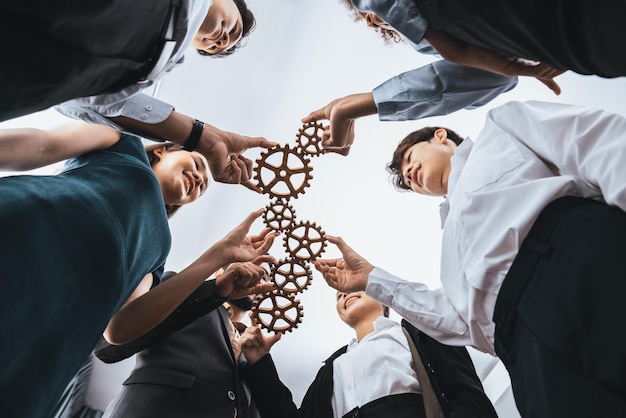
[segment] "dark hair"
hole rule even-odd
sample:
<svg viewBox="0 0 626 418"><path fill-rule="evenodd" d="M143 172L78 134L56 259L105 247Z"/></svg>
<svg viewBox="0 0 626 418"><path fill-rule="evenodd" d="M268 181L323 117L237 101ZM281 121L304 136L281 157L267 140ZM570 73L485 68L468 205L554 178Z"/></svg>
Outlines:
<svg viewBox="0 0 626 418"><path fill-rule="evenodd" d="M447 132L447 138L453 141L458 147L464 139L452 129L437 127L426 127L419 130L412 132L402 139L393 153L392 160L386 167L387 171L391 174L391 181L395 188L399 191L411 190L410 186L405 184L402 171L402 165L406 151L414 145L421 142L430 142L434 136L435 131L439 129L445 129Z"/></svg>
<svg viewBox="0 0 626 418"><path fill-rule="evenodd" d="M399 33L393 30L388 29L384 28L376 27L374 30L380 33L385 42L392 42L399 43L403 41L403 39ZM347 8L351 13L355 22L361 21L365 21L365 18L363 12L359 11L353 4L351 0L341 0Z"/></svg>
<svg viewBox="0 0 626 418"><path fill-rule="evenodd" d="M153 151L161 147L165 147L166 150L171 152L178 151L185 151L179 144L167 141L166 142L148 145L144 147L150 164L152 167L158 160ZM172 217L183 205L165 205L168 219Z"/></svg>
<svg viewBox="0 0 626 418"><path fill-rule="evenodd" d="M233 0L239 11L242 18L242 34L240 40L230 48L215 54L211 54L203 50L197 50L198 53L203 56L208 56L214 58L223 58L231 55L245 44L244 40L254 29L256 25L256 21L252 12L248 7L244 0Z"/></svg>

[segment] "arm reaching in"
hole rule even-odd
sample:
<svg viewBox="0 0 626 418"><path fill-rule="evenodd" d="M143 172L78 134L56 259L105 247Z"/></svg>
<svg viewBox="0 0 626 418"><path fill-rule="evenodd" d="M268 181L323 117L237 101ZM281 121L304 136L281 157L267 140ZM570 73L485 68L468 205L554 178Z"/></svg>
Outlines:
<svg viewBox="0 0 626 418"><path fill-rule="evenodd" d="M89 124L81 122L72 122L50 130L43 130L30 128L0 130L0 170L7 170L22 171L38 168L93 151L105 149L115 144L120 138L120 133L109 127Z"/></svg>
<svg viewBox="0 0 626 418"><path fill-rule="evenodd" d="M333 152L343 155L348 155L351 146L354 140L354 123L357 118L375 114L378 112L373 95L370 91L369 93L364 93L354 94L341 98L335 99L322 108L312 112L301 121L305 123L323 120L327 120L331 123L324 131L322 138L322 143L326 151Z"/></svg>
<svg viewBox="0 0 626 418"><path fill-rule="evenodd" d="M326 235L327 240L336 245L341 252L343 257L338 259L319 259L314 262L316 269L321 272L328 285L339 291L345 292L365 290L370 272L374 269L374 266L358 254L341 239L343 238Z"/></svg>
<svg viewBox="0 0 626 418"><path fill-rule="evenodd" d="M277 144L262 137L249 137L226 131L205 123L198 145L196 150L206 156L213 178L219 182L233 184L241 184L250 189L259 192L251 178L253 178L252 161L241 154L251 148L271 148ZM120 116L110 119L126 129L139 135L157 139L174 141L179 144L183 144L191 132L194 119L189 116L173 111L166 119L159 123L146 123L128 117Z"/></svg>
<svg viewBox="0 0 626 418"><path fill-rule="evenodd" d="M252 213L236 228L202 254L197 260L170 279L125 305L113 316L106 329L104 335L108 342L116 345L126 343L148 332L167 317L179 304L211 275L221 267L231 263L250 263L247 265L235 264L224 273L221 281L216 281L216 293L222 297L240 297L247 294L262 293L273 289L273 284L261 282L266 273L259 265L268 262L276 263L275 257L264 255L270 248L277 233L271 233L267 228L258 235L246 236L253 222L263 213L262 209Z"/></svg>
<svg viewBox="0 0 626 418"><path fill-rule="evenodd" d="M530 65L520 60L508 58L501 54L490 50L468 44L457 39L442 31L430 28L428 28L425 35L425 39L434 47L444 59L459 64L482 69L500 74L506 76L511 76L518 75L535 77L555 93L559 95L561 90L554 78L564 72L551 67L542 63L535 65Z"/></svg>

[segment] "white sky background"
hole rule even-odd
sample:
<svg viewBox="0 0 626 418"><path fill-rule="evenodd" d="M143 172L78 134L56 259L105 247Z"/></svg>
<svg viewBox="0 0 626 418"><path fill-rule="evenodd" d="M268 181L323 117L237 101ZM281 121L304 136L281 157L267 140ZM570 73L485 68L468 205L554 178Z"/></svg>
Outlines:
<svg viewBox="0 0 626 418"><path fill-rule="evenodd" d="M386 45L378 34L361 22L355 23L338 0L247 0L257 19L257 27L246 46L231 57L218 60L201 57L190 50L185 64L166 77L161 86L159 97L175 105L178 110L224 129L252 136L262 136L280 143L294 145L301 118L335 98L348 94L368 91L392 76L427 63L435 59L418 53L405 44ZM611 80L573 74L558 77L563 93L558 97L535 79L522 79L517 87L479 110L457 112L453 115L408 122L380 122L374 115L356 122L356 140L349 157L329 155L312 158L313 178L305 194L291 201L298 219L314 222L330 234L339 235L374 264L409 280L424 282L433 288L438 287L440 244L439 199L396 192L390 184L385 166L399 140L413 130L429 125L442 125L453 129L464 136L477 137L489 109L511 100L546 100L599 107L626 115L626 79ZM272 352L280 374L292 391L297 404L325 358L352 338L353 332L338 319L334 306L334 293L316 271L312 286L299 296L304 309L303 322L293 332L285 334ZM179 271L246 217L248 213L269 203L268 195L256 195L243 187L213 183L199 201L181 210L171 221L173 244L166 268ZM64 121L63 117L51 111L2 123L0 127L29 126L42 127ZM119 382L102 389L98 387L94 402L97 406L118 389ZM281 237L271 251L278 258L285 257ZM109 372L122 379L132 365L130 361L121 371ZM323 257L335 257L338 252L329 246ZM488 362L489 358L479 353L474 356L475 360ZM253 232L259 232L263 226L261 221L253 227ZM488 387L488 393L498 393L498 388ZM246 154L255 159L258 151Z"/></svg>

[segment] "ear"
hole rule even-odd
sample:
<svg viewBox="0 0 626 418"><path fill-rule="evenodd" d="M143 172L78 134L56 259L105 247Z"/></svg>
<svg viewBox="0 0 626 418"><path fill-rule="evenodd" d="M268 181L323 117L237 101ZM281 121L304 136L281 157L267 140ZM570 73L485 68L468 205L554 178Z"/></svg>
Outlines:
<svg viewBox="0 0 626 418"><path fill-rule="evenodd" d="M153 155L160 160L167 151L165 145L157 147L153 151Z"/></svg>
<svg viewBox="0 0 626 418"><path fill-rule="evenodd" d="M373 28L378 28L382 26L386 25L386 22L377 15L373 13L363 13L362 15L367 25Z"/></svg>
<svg viewBox="0 0 626 418"><path fill-rule="evenodd" d="M442 128L438 128L434 133L434 139L435 139L439 142L443 143L444 142L448 139L447 137L447 133L446 129Z"/></svg>

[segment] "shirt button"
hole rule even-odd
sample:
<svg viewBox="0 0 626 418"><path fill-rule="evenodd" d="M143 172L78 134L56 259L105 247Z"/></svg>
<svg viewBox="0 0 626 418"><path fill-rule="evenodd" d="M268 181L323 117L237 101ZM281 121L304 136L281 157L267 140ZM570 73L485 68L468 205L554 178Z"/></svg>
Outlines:
<svg viewBox="0 0 626 418"><path fill-rule="evenodd" d="M230 400L235 400L235 396L234 392L229 390L227 394Z"/></svg>
<svg viewBox="0 0 626 418"><path fill-rule="evenodd" d="M151 111L152 110L152 106L150 105L146 105L145 108L147 111Z"/></svg>
<svg viewBox="0 0 626 418"><path fill-rule="evenodd" d="M413 7L409 9L409 16L412 17L416 17L420 15L418 9Z"/></svg>
<svg viewBox="0 0 626 418"><path fill-rule="evenodd" d="M139 117L143 120L147 120L148 119L148 115L147 114L143 114Z"/></svg>

